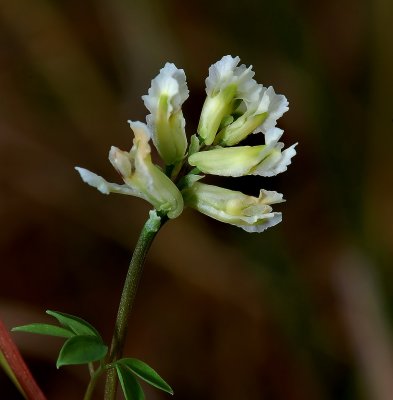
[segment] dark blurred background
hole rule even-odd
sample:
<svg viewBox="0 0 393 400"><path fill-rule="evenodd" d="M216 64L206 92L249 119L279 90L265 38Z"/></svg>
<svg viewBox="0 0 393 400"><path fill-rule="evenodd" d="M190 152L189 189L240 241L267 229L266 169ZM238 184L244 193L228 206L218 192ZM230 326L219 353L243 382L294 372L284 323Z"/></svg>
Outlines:
<svg viewBox="0 0 393 400"><path fill-rule="evenodd" d="M133 140L126 119L143 120L147 113L140 98L165 62L170 61L186 71L191 96L184 106L188 135L195 132L204 98L204 82L209 66L226 54L239 55L245 64L253 64L257 81L287 96L291 109L279 121L287 145L298 142L298 154L287 172L270 180L253 177L220 180L219 184L255 195L260 187L284 193L287 202L277 208L283 212L283 223L262 234L250 234L188 210L161 230L149 255L130 324L126 354L149 362L175 389L175 399L237 400L248 399L279 400L393 400L392 320L393 316L393 210L393 139L393 3L386 0L313 2L297 0L255 1L61 0L0 0L0 222L0 315L8 327L34 322L52 321L43 312L49 308L81 316L97 327L109 342L122 283L137 236L150 207L140 199L113 195L106 197L82 183L73 166L84 166L114 181L119 179L106 158L111 144L128 150ZM79 367L54 368L61 340L19 333L13 336L49 399L81 399L88 379L87 369ZM21 399L0 371L0 399ZM168 398L165 394L145 388L149 400Z"/></svg>

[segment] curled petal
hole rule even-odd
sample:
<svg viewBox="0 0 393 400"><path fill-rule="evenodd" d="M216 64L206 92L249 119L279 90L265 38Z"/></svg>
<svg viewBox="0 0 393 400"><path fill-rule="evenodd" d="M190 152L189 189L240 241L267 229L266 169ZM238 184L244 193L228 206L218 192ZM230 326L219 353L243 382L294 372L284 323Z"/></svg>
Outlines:
<svg viewBox="0 0 393 400"><path fill-rule="evenodd" d="M213 95L224 87L234 82L234 73L235 69L240 61L240 59L238 56L234 57L229 55L222 57L222 59L210 66L209 70L209 74L206 80L206 92L209 96Z"/></svg>
<svg viewBox="0 0 393 400"><path fill-rule="evenodd" d="M285 150L278 155L274 156L274 154L263 163L263 162L252 171L250 175L255 175L268 177L278 175L278 174L286 171L288 166L291 164L291 160L296 154L295 146L296 148L297 143L296 143Z"/></svg>
<svg viewBox="0 0 393 400"><path fill-rule="evenodd" d="M285 112L289 110L288 104L289 104L285 96L276 94L272 86L267 88L263 88L260 93L260 99L257 110L254 112L257 114L266 113L266 119L252 132L255 133L261 132L265 133L275 127L277 123L277 121Z"/></svg>
<svg viewBox="0 0 393 400"><path fill-rule="evenodd" d="M151 158L151 148L149 143L151 136L151 132L147 125L138 121L129 121L128 122L134 134L133 145L129 153L129 158L131 161L131 176L122 176L126 183L133 184L139 184L148 188L149 191L152 188L153 182L150 172L150 168L153 164ZM112 161L110 153L109 158L112 164L116 167ZM131 178L135 183L130 182ZM129 182L125 181L129 180Z"/></svg>
<svg viewBox="0 0 393 400"><path fill-rule="evenodd" d="M281 152L281 151L284 146L284 144L278 141L281 137L283 133L283 130L278 128L273 128L266 131L265 136L265 140L267 147L273 149L270 157L269 157L257 166L255 168L251 173L251 175L256 175L263 176L267 177L274 176L287 170L287 168L291 163L292 157L296 156L296 150L297 142L288 148Z"/></svg>

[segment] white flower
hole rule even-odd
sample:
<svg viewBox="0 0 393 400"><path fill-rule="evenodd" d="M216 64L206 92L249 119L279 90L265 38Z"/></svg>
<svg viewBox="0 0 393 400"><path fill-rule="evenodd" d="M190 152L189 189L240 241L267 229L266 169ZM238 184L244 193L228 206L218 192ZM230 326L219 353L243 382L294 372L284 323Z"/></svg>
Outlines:
<svg viewBox="0 0 393 400"><path fill-rule="evenodd" d="M249 175L272 176L285 171L291 162L291 158L296 154L295 145L294 145L283 151L284 144L278 141L284 132L278 128L274 128L266 133L266 145L229 147L226 148L220 147L205 151L194 153L189 158L190 165L195 166L204 173L225 176L230 176L235 177Z"/></svg>
<svg viewBox="0 0 393 400"><path fill-rule="evenodd" d="M152 163L151 156L151 149L149 144L150 134L147 126L140 122L130 122L130 125L135 135L134 141L130 152L122 151L115 147L112 147L109 154L109 160L122 177L125 184L120 185L108 182L103 178L83 168L76 167L83 181L96 188L104 194L117 193L131 195L145 199L153 205L157 211L167 214L169 218L175 218L183 211L183 201L181 193L173 182L156 166Z"/></svg>
<svg viewBox="0 0 393 400"><path fill-rule="evenodd" d="M261 190L259 197L248 196L240 192L226 189L219 187L196 182L189 188L182 191L186 205L196 209L202 213L220 221L234 225L243 229L248 232L261 232L272 226L278 224L282 219L281 213L272 211L271 204L279 203L284 201L282 194L272 191Z"/></svg>
<svg viewBox="0 0 393 400"><path fill-rule="evenodd" d="M212 144L220 126L226 117L230 116L237 106L237 101L243 101L247 104L257 100L260 89L253 78L254 74L251 66L247 68L245 65L237 66L240 61L239 57L232 58L228 54L209 68L209 75L206 81L206 90L207 96L202 110L198 128L198 133L206 145Z"/></svg>
<svg viewBox="0 0 393 400"><path fill-rule="evenodd" d="M164 214L173 219L181 214L185 204L213 218L239 227L249 232L261 232L281 221L281 213L273 211L271 205L285 201L280 193L262 190L257 198L239 192L201 183L202 173L235 177L250 175L273 176L286 170L296 152L296 144L285 149L280 139L284 131L276 127L277 121L289 108L285 96L276 94L272 87L265 87L254 80L252 66L239 65L240 58L227 55L210 67L206 83L206 98L201 113L197 133L191 136L188 148L182 106L189 94L184 71L168 62L153 80L147 94L141 98L150 113L146 118L147 124L129 121L135 137L130 152L112 147L109 153L109 160L125 182L121 185L108 182L103 178L83 168L75 167L84 181L104 194L117 193L140 197L151 203L155 209L151 215L152 222L158 228L157 222ZM262 132L265 140L264 144L253 146L235 146L249 135ZM165 173L151 161L150 137L165 163Z"/></svg>
<svg viewBox="0 0 393 400"><path fill-rule="evenodd" d="M237 144L244 139L251 133L256 133L261 132L265 133L275 127L278 119L288 110L288 102L285 96L276 94L273 87L266 88L261 85L258 85L260 89L257 100L245 103L241 103L239 107L235 112L240 115L239 117L220 131L216 137L214 143L224 146L232 146Z"/></svg>
<svg viewBox="0 0 393 400"><path fill-rule="evenodd" d="M173 63L166 63L157 76L152 81L147 95L142 96L145 106L151 113L146 118L147 122L153 133L152 137L154 144L160 155L167 165L174 164L179 161L184 157L187 146L187 141L185 131L185 120L182 113L181 106L188 97L189 93L186 82L186 77L184 71L177 68Z"/></svg>

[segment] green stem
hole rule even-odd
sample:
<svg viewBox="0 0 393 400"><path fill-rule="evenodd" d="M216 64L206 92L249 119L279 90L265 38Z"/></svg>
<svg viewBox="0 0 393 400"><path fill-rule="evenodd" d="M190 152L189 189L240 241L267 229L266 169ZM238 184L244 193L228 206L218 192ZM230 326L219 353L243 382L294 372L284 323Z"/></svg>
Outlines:
<svg viewBox="0 0 393 400"><path fill-rule="evenodd" d="M94 377L93 376L95 372L94 366L92 362L90 362L89 364L88 362L88 366L90 377Z"/></svg>
<svg viewBox="0 0 393 400"><path fill-rule="evenodd" d="M118 312L113 335L110 352L105 364L112 363L122 357L123 349L127 332L128 323L129 317L136 294L143 268L145 258L154 238L158 231L165 221L167 217L158 218L155 212L151 212L150 217L143 227L130 262L123 289L119 305ZM116 370L113 368L108 371L105 389L105 400L114 400L116 396L117 385Z"/></svg>
<svg viewBox="0 0 393 400"><path fill-rule="evenodd" d="M85 393L83 400L90 400L91 398L98 379L100 376L104 371L105 370L101 368L103 367L99 367L94 373L91 377L90 381Z"/></svg>

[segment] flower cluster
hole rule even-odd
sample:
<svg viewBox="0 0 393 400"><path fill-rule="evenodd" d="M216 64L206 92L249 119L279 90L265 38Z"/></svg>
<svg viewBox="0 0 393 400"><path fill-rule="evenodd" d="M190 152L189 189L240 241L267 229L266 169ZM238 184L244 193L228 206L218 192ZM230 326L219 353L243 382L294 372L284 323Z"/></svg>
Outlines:
<svg viewBox="0 0 393 400"><path fill-rule="evenodd" d="M146 123L128 121L134 133L133 145L129 153L112 147L109 153L109 160L124 180L122 185L108 182L103 178L83 168L76 167L84 181L105 194L114 193L128 194L142 198L151 203L160 216L175 218L181 214L184 206L189 206L213 218L239 227L249 232L260 232L281 221L281 213L273 211L271 205L284 201L282 195L276 192L261 190L258 197L249 196L240 192L198 182L207 174L236 177L248 175L273 176L286 170L296 152L295 145L284 149L284 144L279 141L284 131L276 127L277 120L289 109L285 96L276 94L272 87L267 88L253 80L254 73L251 66L239 65L239 57L224 56L221 60L211 66L206 81L206 99L202 109L197 134L192 136L188 145L182 106L189 94L184 71L173 64L167 63L152 81L148 94L142 97L146 108L151 112L146 118ZM255 146L237 145L250 135L258 132L263 139L263 144ZM165 170L154 164L151 158L150 138L165 165Z"/></svg>

